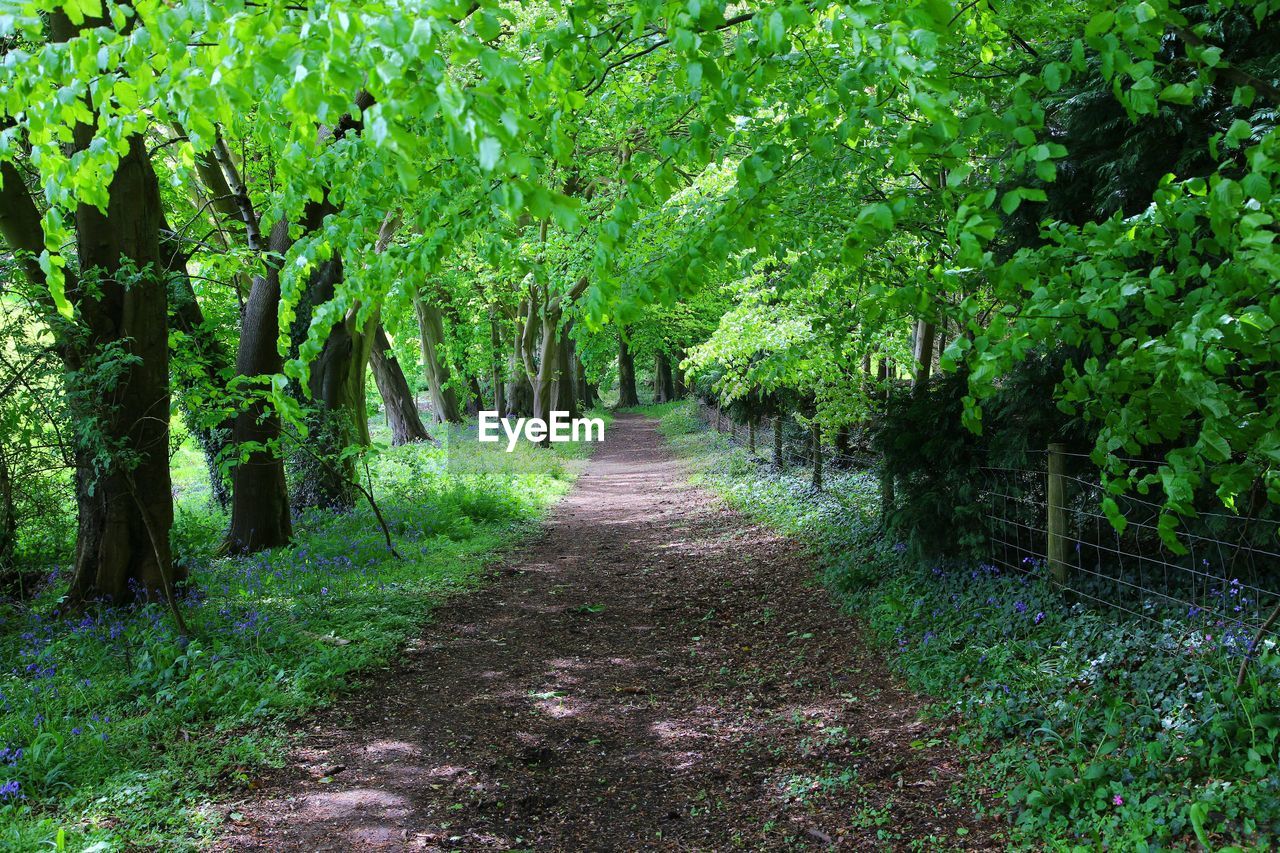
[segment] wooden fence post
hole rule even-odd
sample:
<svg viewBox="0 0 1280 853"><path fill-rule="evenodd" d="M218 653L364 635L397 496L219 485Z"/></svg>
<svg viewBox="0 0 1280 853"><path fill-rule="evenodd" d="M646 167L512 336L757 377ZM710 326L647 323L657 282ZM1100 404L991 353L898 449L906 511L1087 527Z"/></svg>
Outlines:
<svg viewBox="0 0 1280 853"><path fill-rule="evenodd" d="M815 420L811 425L811 440L813 456L813 470L812 485L814 489L821 490L823 485L823 463L821 443L821 432L820 428Z"/></svg>
<svg viewBox="0 0 1280 853"><path fill-rule="evenodd" d="M1059 586L1065 585L1068 571L1067 554L1067 516L1065 504L1065 444L1053 443L1048 446L1047 481L1047 542L1049 573L1054 583Z"/></svg>
<svg viewBox="0 0 1280 853"><path fill-rule="evenodd" d="M774 467L780 471L783 469L783 420L780 414L774 417L774 449L773 447Z"/></svg>

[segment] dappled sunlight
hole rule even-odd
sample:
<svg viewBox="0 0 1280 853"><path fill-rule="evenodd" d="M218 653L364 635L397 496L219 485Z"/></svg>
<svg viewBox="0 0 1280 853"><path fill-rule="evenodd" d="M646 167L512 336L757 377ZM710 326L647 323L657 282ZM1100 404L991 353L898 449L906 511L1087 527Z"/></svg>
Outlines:
<svg viewBox="0 0 1280 853"><path fill-rule="evenodd" d="M804 587L810 569L794 546L727 511L714 497L684 485L684 468L656 448L654 430L642 421L623 418L574 491L562 502L539 542L514 555L491 594L462 601L422 642L410 644L404 670L380 679L351 723L326 731L326 754L307 757L307 766L342 766L324 781L305 773L279 797L249 805L257 837L327 839L334 849L462 848L641 849L664 845L722 849L730 845L726 826L760 827L767 821L825 822L821 834L847 832L846 785L830 766L867 766L866 775L914 785L934 772L931 751L889 761L865 745L876 739L895 751L915 737L915 706L872 662L855 663L876 699L873 720L847 694L860 688L837 677L853 664L849 622L832 621ZM903 813L936 815L939 808L932 796ZM229 835L228 849L258 849ZM878 809L884 796L878 789L866 795ZM825 818L810 810L822 801Z"/></svg>

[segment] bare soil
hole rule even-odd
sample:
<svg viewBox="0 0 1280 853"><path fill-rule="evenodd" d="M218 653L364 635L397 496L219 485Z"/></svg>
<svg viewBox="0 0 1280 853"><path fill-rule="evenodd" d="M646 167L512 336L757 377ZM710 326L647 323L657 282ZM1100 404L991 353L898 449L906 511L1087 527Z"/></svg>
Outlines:
<svg viewBox="0 0 1280 853"><path fill-rule="evenodd" d="M857 621L838 611L815 580L813 559L796 544L755 525L706 491L689 485L687 469L664 447L651 420L623 415L539 537L495 567L488 585L438 611L396 667L372 675L357 692L306 721L288 767L227 809L231 817L215 849L227 851L824 849L873 850L1000 849L1000 826L976 817L952 787L961 778L961 761L938 726L919 720L923 702L889 673L880 652L863 643Z"/></svg>

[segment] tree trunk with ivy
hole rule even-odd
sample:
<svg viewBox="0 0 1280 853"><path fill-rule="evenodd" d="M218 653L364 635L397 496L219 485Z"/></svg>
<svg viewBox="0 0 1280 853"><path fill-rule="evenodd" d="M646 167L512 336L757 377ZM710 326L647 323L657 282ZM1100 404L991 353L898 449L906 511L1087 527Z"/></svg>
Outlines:
<svg viewBox="0 0 1280 853"><path fill-rule="evenodd" d="M232 518L223 549L233 553L253 552L286 544L292 539L292 518L281 442L282 426L279 414L263 399L264 385L256 383L246 388L253 391L236 418L233 429L233 443L239 458L232 470ZM270 263L265 274L254 278L244 307L236 365L237 375L244 379L278 375L284 367L277 346L279 335L278 310L280 295L279 268ZM267 247L270 252L282 255L290 246L287 222L280 222L271 230Z"/></svg>
<svg viewBox="0 0 1280 853"><path fill-rule="evenodd" d="M111 181L106 212L82 203L75 214L80 274L79 293L74 294L78 323L70 334L68 400L76 434L75 477L79 525L74 568L66 600L73 610L100 599L119 603L141 598L163 600L174 583L185 579L185 569L172 563L169 536L174 514L169 462L169 350L165 262L160 247L162 210L158 183L141 136L132 137ZM92 127L80 126L74 135L77 149L87 148L93 137Z"/></svg>
<svg viewBox="0 0 1280 853"><path fill-rule="evenodd" d="M306 393L301 399L308 408L308 436L294 447L291 456L295 476L294 505L301 508L319 507L343 511L353 508L357 495L355 458L347 452L350 447L370 444L365 396L366 371L377 323L377 316L361 321L358 307L352 307L329 331L319 354L309 366ZM298 351L306 338L315 309L332 299L344 273L342 260L336 256L319 265L310 278L304 304L300 305L292 333L294 349ZM309 225L318 227L319 223L308 217Z"/></svg>

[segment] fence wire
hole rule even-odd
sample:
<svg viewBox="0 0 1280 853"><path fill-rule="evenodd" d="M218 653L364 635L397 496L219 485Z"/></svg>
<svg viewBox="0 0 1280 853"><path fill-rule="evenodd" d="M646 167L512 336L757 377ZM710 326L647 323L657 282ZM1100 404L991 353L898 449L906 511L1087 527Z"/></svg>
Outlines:
<svg viewBox="0 0 1280 853"><path fill-rule="evenodd" d="M1160 624L1173 617L1191 629L1218 635L1223 644L1248 649L1264 625L1274 637L1277 629L1267 621L1280 602L1277 583L1280 578L1280 522L1215 513L1184 520L1174 534L1183 554L1168 546L1158 533L1162 506L1135 496L1114 497L1127 523L1119 531L1100 509L1103 493L1100 478L1065 472L1062 476L1065 555L1061 584L1068 595ZM1045 464L1022 468L980 467L979 501L992 566L1037 574L1049 569L1047 453L1032 454ZM1125 460L1131 465L1157 465L1152 460Z"/></svg>
<svg viewBox="0 0 1280 853"><path fill-rule="evenodd" d="M1172 620L1186 632L1210 634L1226 646L1249 650L1261 632L1280 638L1280 625L1271 620L1280 603L1280 521L1206 512L1184 522L1174 534L1185 554L1169 548L1159 535L1160 504L1136 496L1115 497L1127 523L1121 532L1101 511L1102 485L1086 455L1070 453L1070 473L1062 473L1065 557L1060 585L1070 598L1164 626ZM977 504L990 564L1005 570L1047 577L1049 572L1049 526L1048 451L1040 451L1023 467L982 466L977 470ZM783 467L815 468L812 436L791 418L781 417ZM879 456L862 448L842 450L821 443L817 451L823 469L880 470ZM701 403L697 409L701 421L741 448L751 449L750 426L735 422L727 413ZM773 458L777 418L762 418L755 428L754 453L763 460ZM1157 460L1125 459L1132 466L1159 466Z"/></svg>

